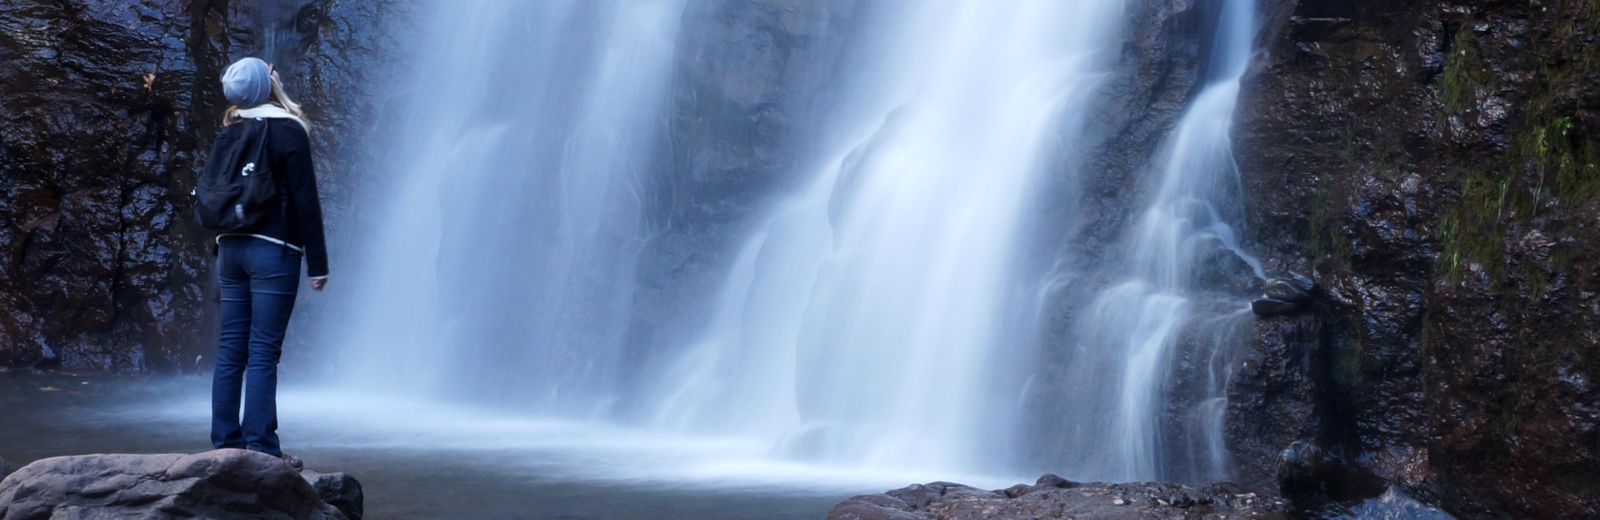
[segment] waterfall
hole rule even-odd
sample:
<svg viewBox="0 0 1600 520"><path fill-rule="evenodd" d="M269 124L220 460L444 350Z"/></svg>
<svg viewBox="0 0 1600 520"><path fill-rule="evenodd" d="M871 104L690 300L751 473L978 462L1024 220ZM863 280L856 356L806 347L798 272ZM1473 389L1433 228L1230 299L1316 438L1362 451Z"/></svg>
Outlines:
<svg viewBox="0 0 1600 520"><path fill-rule="evenodd" d="M1113 64L1122 5L1116 1L1067 3L1051 0L1008 3L1004 10L982 0L890 3L876 30L882 45L832 120L841 144L822 152L811 185L773 214L739 254L706 339L687 351L661 384L657 424L779 436L776 452L786 457L866 466L971 471L1003 461L1024 376L1003 362L1027 350L1004 326L1018 235L1041 170L1060 156L1088 113L1087 104Z"/></svg>
<svg viewBox="0 0 1600 520"><path fill-rule="evenodd" d="M1221 434L1230 356L1245 323L1239 302L1206 295L1193 276L1203 253L1226 249L1261 271L1237 243L1238 181L1227 137L1254 25L1248 0L1226 0L1207 83L1166 141L1149 204L1127 238L1117 281L1087 303L1067 344L1035 345L1040 290L1028 286L1026 229L1046 204L1044 186L1074 185L1083 134L1123 51L1123 0L1017 0L999 8L989 0L929 0L874 4L854 35L866 44L830 80L832 107L794 177L800 187L741 228L755 230L734 241L703 332L692 341L653 352L648 371L624 355L641 255L653 197L670 171L663 151L696 146L666 135L675 53L686 0L440 2L424 21L418 77L397 98L383 178L371 190L364 235L354 235L350 287L337 304L339 381L358 392L485 406L526 415L621 422L650 431L766 444L775 458L850 467L963 473L1013 471L1026 397L1041 371L1030 362L1037 348L1071 349L1070 394L1055 412L1071 421L1060 472L1076 478L1201 480L1227 477L1229 465ZM1187 374L1194 395L1171 396L1172 363L1185 336L1202 374Z"/></svg>
<svg viewBox="0 0 1600 520"><path fill-rule="evenodd" d="M617 369L640 243L642 200L650 186L682 4L679 0L641 1L552 0L533 2L439 2L422 19L424 32L415 87L393 103L400 107L384 173L391 176L381 190L372 234L356 238L356 260L347 301L340 305L346 316L339 378L364 391L499 404L526 411L585 416L598 414L617 397Z"/></svg>
<svg viewBox="0 0 1600 520"><path fill-rule="evenodd" d="M1095 297L1078 322L1075 354L1069 358L1067 377L1078 394L1064 401L1063 416L1079 418L1067 431L1067 465L1078 479L1214 481L1229 478L1229 466L1221 435L1230 350L1239 344L1238 328L1248 319L1247 301L1209 301L1195 276L1204 261L1219 248L1238 256L1259 276L1263 274L1258 262L1240 248L1231 222L1238 221L1239 181L1228 137L1239 86L1250 52L1254 10L1249 0L1227 0L1220 16L1208 82L1188 108L1166 145L1156 191L1129 237L1125 276ZM1186 335L1205 373L1190 395L1169 395L1175 356ZM1172 408L1189 408L1172 414Z"/></svg>

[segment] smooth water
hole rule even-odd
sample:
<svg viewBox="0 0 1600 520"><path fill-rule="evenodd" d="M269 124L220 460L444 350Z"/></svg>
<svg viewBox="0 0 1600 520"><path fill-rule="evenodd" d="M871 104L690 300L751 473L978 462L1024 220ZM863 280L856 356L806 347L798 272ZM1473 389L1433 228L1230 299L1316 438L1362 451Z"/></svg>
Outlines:
<svg viewBox="0 0 1600 520"><path fill-rule="evenodd" d="M1119 2L1066 3L1048 0L1013 3L1001 10L984 1L895 3L887 5L879 56L866 58L872 80L851 91L831 123L840 144L820 152L810 185L772 214L737 256L705 340L685 351L675 370L665 376L656 420L664 426L757 434L775 442L778 454L792 459L885 468L925 468L949 471L1002 470L1022 375L1001 362L1026 351L1002 325L1018 232L1038 175L1079 127L1114 49Z"/></svg>
<svg viewBox="0 0 1600 520"><path fill-rule="evenodd" d="M1026 369L1027 341L1005 322L1015 322L1012 271L1037 179L1065 156L1117 54L1122 2L1031 0L998 9L980 0L881 3L853 37L869 42L832 81L841 93L824 121L829 136L791 176L809 178L802 190L767 212L731 258L711 322L698 340L668 351L666 369L620 384L630 359L622 357L645 209L641 201L667 172L650 170L660 146L691 146L660 135L683 2L475 2L443 8L427 22L417 89L405 95L392 168L370 234L357 234L354 289L335 307L339 356L330 372L340 392L504 408L510 417L619 418L617 402L641 403L628 416L663 434L729 439L761 445L772 459L870 470L1005 474Z"/></svg>
<svg viewBox="0 0 1600 520"><path fill-rule="evenodd" d="M1031 481L1015 455L1037 349L1073 350L1062 416L1074 418L1058 472L1078 479L1203 481L1228 478L1232 469L1221 437L1230 352L1248 318L1241 303L1204 300L1192 280L1202 253L1220 246L1255 264L1237 243L1238 183L1227 135L1254 28L1251 2L1226 1L1207 80L1163 148L1154 192L1128 238L1118 281L1088 304L1068 345L1038 345L1034 294L1022 273L1024 229L1034 222L1044 181L1069 186L1082 129L1118 59L1127 4L1121 0L1018 0L998 9L988 0L929 0L873 4L853 34L824 35L861 41L829 80L833 98L819 138L793 173L802 188L760 214L733 251L702 253L729 258L707 327L695 340L655 354L668 360L660 370L633 370L625 342L637 279L648 201L671 174L658 158L666 148L698 146L665 134L682 14L702 0L611 1L444 2L425 20L419 76L400 99L387 177L367 199L381 201L349 247L359 258L322 343L340 345L327 396L363 395L500 412L505 419L556 419L614 426L623 420L657 434L749 448L773 464L936 475L999 475ZM1197 395L1167 395L1175 344L1186 332L1203 338ZM378 406L349 409L352 419L435 423L434 415ZM1172 408L1187 408L1176 423L1163 418Z"/></svg>
<svg viewBox="0 0 1600 520"><path fill-rule="evenodd" d="M912 475L829 474L798 465L781 466L763 462L761 447L722 443L715 439L690 439L574 422L507 419L503 413L372 399L331 399L324 393L290 391L279 396L285 446L314 471L351 473L364 485L366 517L386 519L537 518L594 519L817 519L849 496L902 486ZM14 469L40 458L91 453L193 453L209 449L209 378L152 379L0 372L0 454ZM428 420L393 420L413 416Z"/></svg>
<svg viewBox="0 0 1600 520"><path fill-rule="evenodd" d="M342 346L335 377L355 389L424 398L498 404L525 411L580 417L598 415L614 398L637 254L642 244L641 207L650 181L683 1L552 1L440 2L426 19L415 87L401 99L396 136L378 141L394 146L378 156L391 158L381 190L369 234L356 237L352 290L337 308L340 335L325 342Z"/></svg>
<svg viewBox="0 0 1600 520"><path fill-rule="evenodd" d="M1240 247L1233 226L1240 221L1238 174L1228 139L1240 81L1251 53L1250 35L1254 34L1253 5L1247 0L1229 0L1223 4L1212 60L1212 78L1191 103L1164 148L1157 190L1127 240L1126 271L1122 279L1098 295L1078 322L1075 354L1068 360L1068 379L1080 395L1065 401L1063 415L1088 419L1069 428L1066 459L1070 474L1085 479L1209 481L1229 479L1232 470L1221 438L1226 386L1232 349L1241 343L1234 329L1251 319L1245 299L1233 302L1233 312L1209 317L1198 311L1196 274L1213 249L1223 248L1244 259L1258 277L1264 276L1258 262ZM1180 338L1185 331L1194 332L1205 372L1198 396L1167 396ZM1184 418L1173 422L1168 415L1174 399L1198 404ZM1173 452L1186 454L1185 460L1174 460Z"/></svg>
<svg viewBox="0 0 1600 520"><path fill-rule="evenodd" d="M594 423L507 418L503 412L371 398L331 397L322 392L292 391L281 394L284 443L314 471L351 473L363 484L367 517L387 519L478 518L649 519L817 519L847 498L936 478L927 474L831 469L800 463L774 464L759 445L747 441L671 435ZM90 453L192 453L208 449L209 378L109 378L102 374L58 374L0 370L0 455L14 470L41 458ZM1301 516L1322 519L1450 520L1451 516L1390 489L1378 496L1315 506ZM998 489L1012 482L969 480L973 485Z"/></svg>

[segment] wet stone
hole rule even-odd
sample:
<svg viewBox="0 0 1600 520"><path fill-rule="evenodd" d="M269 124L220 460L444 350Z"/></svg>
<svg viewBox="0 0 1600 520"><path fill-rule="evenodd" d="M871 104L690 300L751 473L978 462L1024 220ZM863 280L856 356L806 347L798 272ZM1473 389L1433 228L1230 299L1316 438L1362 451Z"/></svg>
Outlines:
<svg viewBox="0 0 1600 520"><path fill-rule="evenodd" d="M1290 314L1296 312L1300 307L1297 303L1267 298L1254 300L1251 305L1252 312L1258 316L1267 317L1281 316Z"/></svg>
<svg viewBox="0 0 1600 520"><path fill-rule="evenodd" d="M28 465L0 480L0 517L7 518L288 518L306 520L331 520L347 518L340 510L322 500L313 485L277 457L244 450L226 449L194 454L102 454L47 458Z"/></svg>
<svg viewBox="0 0 1600 520"><path fill-rule="evenodd" d="M1304 287L1298 282L1289 279L1277 278L1267 279L1263 286L1263 290L1268 298L1296 303L1303 303L1310 300L1309 287Z"/></svg>
<svg viewBox="0 0 1600 520"><path fill-rule="evenodd" d="M329 473L320 473L309 470L300 471L301 476L315 489L323 501L335 507L350 520L361 520L364 515L364 497L361 485L356 479L343 472Z"/></svg>
<svg viewBox="0 0 1600 520"><path fill-rule="evenodd" d="M958 484L938 483L915 485L881 494L857 496L840 504L827 516L829 520L1006 519L1080 518L1177 519L1197 518L1228 519L1238 518L1269 519L1288 518L1289 504L1284 500L1260 496L1228 482L1196 487L1167 483L1076 483L1048 474L1034 486L1019 485L998 491L984 491Z"/></svg>

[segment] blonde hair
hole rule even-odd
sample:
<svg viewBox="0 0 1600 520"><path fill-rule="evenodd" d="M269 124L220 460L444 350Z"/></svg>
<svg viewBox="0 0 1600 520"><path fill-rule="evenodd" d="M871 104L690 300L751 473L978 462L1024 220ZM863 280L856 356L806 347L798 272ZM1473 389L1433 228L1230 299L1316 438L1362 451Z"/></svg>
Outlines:
<svg viewBox="0 0 1600 520"><path fill-rule="evenodd" d="M294 102L286 93L277 77L273 76L270 81L271 87L271 92L267 102L282 108L302 121L308 132L311 127L311 122L304 112L300 104ZM222 123L225 127L232 124L237 118L238 106L232 104L225 111Z"/></svg>

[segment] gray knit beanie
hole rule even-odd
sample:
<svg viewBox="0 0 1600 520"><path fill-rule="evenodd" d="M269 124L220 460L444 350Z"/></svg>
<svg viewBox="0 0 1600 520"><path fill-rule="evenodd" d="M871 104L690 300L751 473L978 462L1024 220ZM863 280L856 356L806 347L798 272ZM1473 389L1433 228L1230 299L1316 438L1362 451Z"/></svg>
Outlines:
<svg viewBox="0 0 1600 520"><path fill-rule="evenodd" d="M271 91L270 68L264 61L253 57L246 57L235 62L227 67L221 79L225 96L229 102L241 108L250 108L264 103L269 99Z"/></svg>

